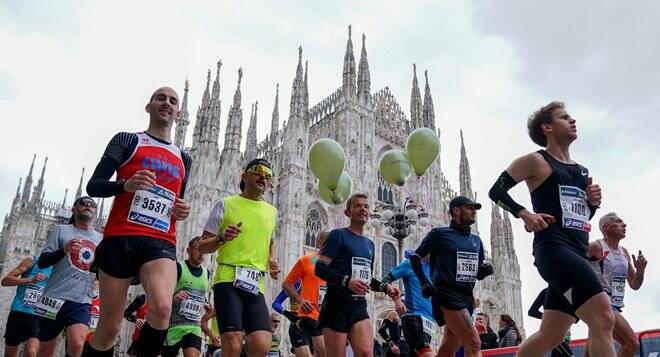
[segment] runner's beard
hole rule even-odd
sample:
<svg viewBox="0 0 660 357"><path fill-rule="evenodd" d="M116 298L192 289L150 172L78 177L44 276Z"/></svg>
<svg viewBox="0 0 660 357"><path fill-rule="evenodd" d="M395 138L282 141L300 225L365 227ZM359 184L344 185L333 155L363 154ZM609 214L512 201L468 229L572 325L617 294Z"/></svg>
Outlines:
<svg viewBox="0 0 660 357"><path fill-rule="evenodd" d="M90 222L94 219L94 215L90 212L86 211L81 211L83 212L79 212L76 216L77 219L86 223Z"/></svg>

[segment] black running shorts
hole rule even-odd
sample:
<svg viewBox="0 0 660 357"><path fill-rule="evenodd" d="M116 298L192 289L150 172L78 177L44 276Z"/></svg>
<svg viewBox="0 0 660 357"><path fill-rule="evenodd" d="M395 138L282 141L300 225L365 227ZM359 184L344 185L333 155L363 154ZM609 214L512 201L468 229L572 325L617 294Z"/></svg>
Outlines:
<svg viewBox="0 0 660 357"><path fill-rule="evenodd" d="M227 282L218 283L213 286L214 294L214 301L218 325L219 329L221 333L233 331L243 331L247 334L257 331L267 331L271 332L271 328L269 311L263 293L256 295L233 286L233 283Z"/></svg>
<svg viewBox="0 0 660 357"><path fill-rule="evenodd" d="M39 318L38 316L18 311L11 310L8 315L4 337L7 346L17 346L31 338L38 338L39 334Z"/></svg>
<svg viewBox="0 0 660 357"><path fill-rule="evenodd" d="M297 324L305 333L307 335L311 337L316 337L322 335L322 331L318 325L318 321L308 317L300 317Z"/></svg>
<svg viewBox="0 0 660 357"><path fill-rule="evenodd" d="M289 338L293 348L299 348L305 346L309 346L310 343L309 338L295 323L291 323L288 330Z"/></svg>
<svg viewBox="0 0 660 357"><path fill-rule="evenodd" d="M447 288L438 288L437 286L432 297L432 311L437 324L440 327L446 324L445 323L442 308L455 311L467 310L468 314L472 315L474 308L474 300L472 295L465 295Z"/></svg>
<svg viewBox="0 0 660 357"><path fill-rule="evenodd" d="M321 307L318 323L318 328L329 328L335 332L348 333L349 329L356 323L369 318L366 300L362 298L352 299L348 299L332 296L326 296Z"/></svg>
<svg viewBox="0 0 660 357"><path fill-rule="evenodd" d="M172 346L168 346L164 345L161 351L161 356L166 357L173 357L178 356L180 350L184 350L188 348L194 348L201 352L202 341L201 337L193 333L189 333L184 335L181 340Z"/></svg>
<svg viewBox="0 0 660 357"><path fill-rule="evenodd" d="M80 303L66 300L57 313L54 320L43 317L39 321L39 340L42 342L49 341L59 336L65 328L77 324L89 325L91 318L90 303Z"/></svg>
<svg viewBox="0 0 660 357"><path fill-rule="evenodd" d="M404 336L406 341L411 348L416 353L425 348L429 348L430 347L432 336L424 332L423 324L421 316L409 314L401 317L401 323Z"/></svg>
<svg viewBox="0 0 660 357"><path fill-rule="evenodd" d="M95 265L105 273L115 278L122 279L131 278L138 275L140 267L144 264L150 261L162 258L166 258L176 261L176 246L166 240L143 236L115 236L104 238L96 248L95 257Z"/></svg>
<svg viewBox="0 0 660 357"><path fill-rule="evenodd" d="M560 311L575 317L575 311L589 299L603 291L601 284L586 259L581 256L573 250L558 244L554 245L545 244L537 247L534 252L535 264L540 275L549 285L544 303L544 309Z"/></svg>

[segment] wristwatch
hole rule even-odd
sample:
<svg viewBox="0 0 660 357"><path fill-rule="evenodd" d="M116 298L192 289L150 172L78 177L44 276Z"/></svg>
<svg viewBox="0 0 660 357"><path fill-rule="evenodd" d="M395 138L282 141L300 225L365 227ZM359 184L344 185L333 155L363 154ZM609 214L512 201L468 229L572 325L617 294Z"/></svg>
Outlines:
<svg viewBox="0 0 660 357"><path fill-rule="evenodd" d="M216 244L219 244L224 243L224 235L222 233L218 233L215 237Z"/></svg>

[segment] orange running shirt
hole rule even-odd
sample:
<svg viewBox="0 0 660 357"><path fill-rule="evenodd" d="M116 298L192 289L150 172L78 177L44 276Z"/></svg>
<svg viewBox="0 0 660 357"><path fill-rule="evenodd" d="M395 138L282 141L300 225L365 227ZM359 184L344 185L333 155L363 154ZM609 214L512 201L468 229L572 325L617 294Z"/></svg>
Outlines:
<svg viewBox="0 0 660 357"><path fill-rule="evenodd" d="M300 294L302 299L310 301L314 307L311 313L304 313L302 310L298 309L298 317L308 317L318 321L321 299L324 297L326 288L325 281L316 276L314 272L315 265L318 258L318 253L310 253L298 259L296 263L285 279L285 281L293 285L299 280L301 281L301 289Z"/></svg>

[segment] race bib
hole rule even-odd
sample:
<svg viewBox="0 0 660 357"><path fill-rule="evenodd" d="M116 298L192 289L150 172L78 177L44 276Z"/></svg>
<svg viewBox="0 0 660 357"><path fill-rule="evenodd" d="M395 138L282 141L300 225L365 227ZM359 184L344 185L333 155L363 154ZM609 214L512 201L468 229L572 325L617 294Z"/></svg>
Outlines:
<svg viewBox="0 0 660 357"><path fill-rule="evenodd" d="M429 335L433 338L436 336L437 326L436 322L421 315L423 327L424 334L425 333Z"/></svg>
<svg viewBox="0 0 660 357"><path fill-rule="evenodd" d="M612 293L611 300L612 305L617 306L622 306L624 298L625 292L626 274L621 273L613 272L611 284Z"/></svg>
<svg viewBox="0 0 660 357"><path fill-rule="evenodd" d="M94 330L97 328L99 317L99 315L93 314L92 314L90 318L90 322L89 327L90 330Z"/></svg>
<svg viewBox="0 0 660 357"><path fill-rule="evenodd" d="M318 296L318 303L319 307L323 303L327 290L327 286L325 285L321 285L320 287L319 285Z"/></svg>
<svg viewBox="0 0 660 357"><path fill-rule="evenodd" d="M170 227L170 219L171 211L175 201L175 193L159 185L153 185L149 190L138 190L134 193L134 197L128 215L128 220L134 223L147 226L163 232L168 232Z"/></svg>
<svg viewBox="0 0 660 357"><path fill-rule="evenodd" d="M55 319L58 312L66 300L46 297L42 296L37 302L34 308L34 314L40 316L53 320Z"/></svg>
<svg viewBox="0 0 660 357"><path fill-rule="evenodd" d="M573 186L559 185L559 194L560 204L562 211L562 227L567 228L581 230L587 232L591 231L591 227L589 220L591 213L586 200L586 192L578 188Z"/></svg>
<svg viewBox="0 0 660 357"><path fill-rule="evenodd" d="M205 300L204 297L199 296L195 295L189 293L189 298L182 301L180 306L179 313L180 315L189 320L199 322L203 314L203 309Z"/></svg>
<svg viewBox="0 0 660 357"><path fill-rule="evenodd" d="M258 295L259 291L259 283L261 275L260 271L254 268L242 267L236 267L235 274L234 286L243 290L247 291L256 295Z"/></svg>
<svg viewBox="0 0 660 357"><path fill-rule="evenodd" d="M456 274L456 281L461 282L475 282L476 280L478 265L478 253L474 252L465 252L457 251Z"/></svg>
<svg viewBox="0 0 660 357"><path fill-rule="evenodd" d="M352 257L352 262L351 266L352 270L351 279L357 279L365 281L368 283L371 281L371 262L369 259L361 257Z"/></svg>
<svg viewBox="0 0 660 357"><path fill-rule="evenodd" d="M35 307L44 290L44 286L40 286L31 284L26 288L22 302L24 306L31 307Z"/></svg>
<svg viewBox="0 0 660 357"><path fill-rule="evenodd" d="M268 352L267 357L279 357L279 352Z"/></svg>

